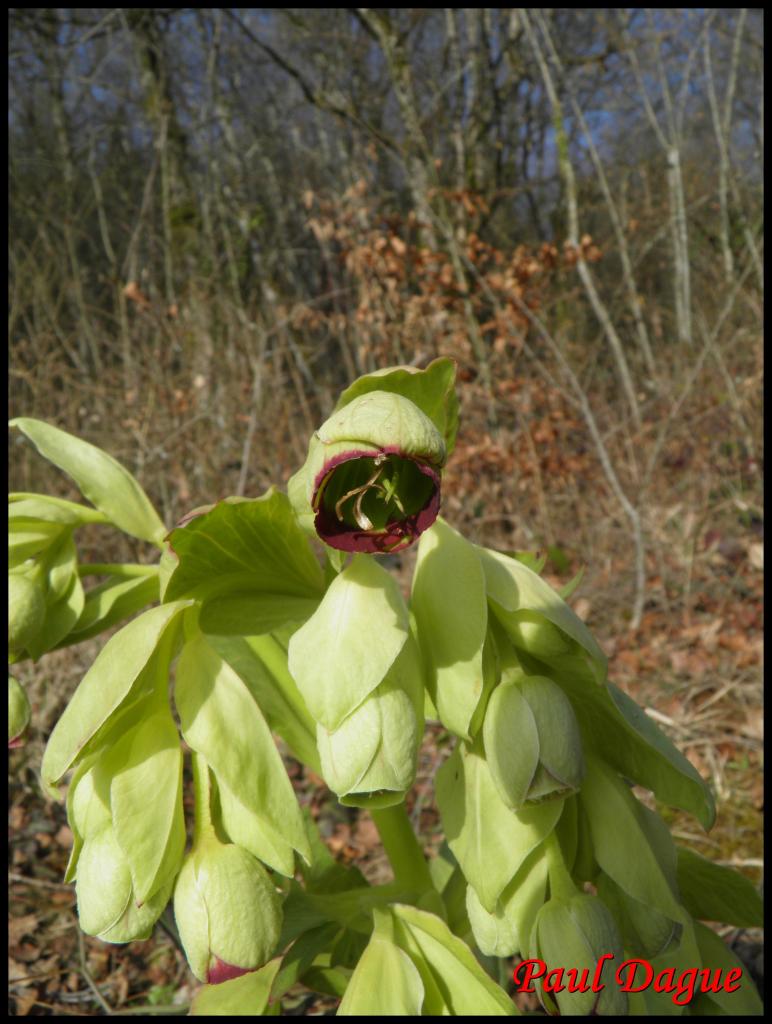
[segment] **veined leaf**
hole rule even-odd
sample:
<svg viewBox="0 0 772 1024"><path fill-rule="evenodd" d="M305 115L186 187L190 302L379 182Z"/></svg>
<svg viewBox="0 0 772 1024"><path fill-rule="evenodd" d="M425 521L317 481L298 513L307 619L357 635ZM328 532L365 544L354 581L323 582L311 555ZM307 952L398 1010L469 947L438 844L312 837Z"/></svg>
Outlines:
<svg viewBox="0 0 772 1024"><path fill-rule="evenodd" d="M241 678L248 687L272 731L280 735L296 758L306 764L319 775L320 769L316 740L316 724L309 712L294 680L289 672L286 651L274 636L267 635L235 637L207 636L208 642Z"/></svg>
<svg viewBox="0 0 772 1024"><path fill-rule="evenodd" d="M761 897L755 886L743 875L736 871L710 861L689 849L677 847L678 863L677 868L678 886L684 905L694 918L731 924L746 928L763 926L763 905Z"/></svg>
<svg viewBox="0 0 772 1024"><path fill-rule="evenodd" d="M285 597L318 600L323 593L323 574L306 537L299 527L286 495L272 487L258 499L225 499L170 533L168 540L179 561L170 576L164 597L167 602L184 596L205 599L250 593L275 596L278 601ZM248 631L254 635L259 630L253 627Z"/></svg>
<svg viewBox="0 0 772 1024"><path fill-rule="evenodd" d="M605 680L607 669L606 658L590 631L582 621L548 583L521 562L485 548L478 548L485 574L488 599L492 601L504 624L508 613L524 611L538 612L575 641L587 654L594 674L599 684Z"/></svg>

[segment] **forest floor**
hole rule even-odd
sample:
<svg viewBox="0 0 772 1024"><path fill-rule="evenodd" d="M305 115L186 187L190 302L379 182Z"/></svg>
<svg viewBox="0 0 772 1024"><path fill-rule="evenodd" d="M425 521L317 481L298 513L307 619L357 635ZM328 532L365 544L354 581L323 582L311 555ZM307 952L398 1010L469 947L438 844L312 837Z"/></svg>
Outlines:
<svg viewBox="0 0 772 1024"><path fill-rule="evenodd" d="M717 798L717 822L708 835L687 815L661 808L677 840L760 883L762 875L763 747L761 698L763 530L760 463L723 446L720 424L696 430L707 418L698 408L669 441L647 507L648 548L646 604L639 629L630 631L631 553L624 520L601 480L591 455L569 444L570 417L559 405L543 395L535 401L527 446L520 431L503 429L495 440L465 424L479 423L473 398L467 396L458 447L446 476L444 515L474 540L505 549L539 547L550 555L544 575L553 585L562 586L584 565L587 573L570 603L593 630L609 659L609 677L640 703L710 782ZM34 715L26 746L9 752L9 1012L13 1015L185 1014L197 985L176 942L172 918L162 919L151 940L124 946L109 945L79 933L73 887L62 883L72 841L63 805L43 796L38 772L45 742L61 709L104 640L44 656L39 665L22 665L18 672L30 695ZM391 874L369 814L340 807L319 778L288 757L288 769L301 803L309 807L333 855L358 866L372 882L387 881ZM449 746L441 728L428 727L408 808L430 850L439 845L440 825L432 793L432 779ZM336 1001L297 989L282 1001L285 1015L330 1015ZM724 928L721 932L759 976L760 933ZM407 586L414 554L408 551L397 569ZM209 480L210 494L224 492L222 480ZM37 480L37 489L54 486L51 475ZM63 484L62 496L78 497Z"/></svg>

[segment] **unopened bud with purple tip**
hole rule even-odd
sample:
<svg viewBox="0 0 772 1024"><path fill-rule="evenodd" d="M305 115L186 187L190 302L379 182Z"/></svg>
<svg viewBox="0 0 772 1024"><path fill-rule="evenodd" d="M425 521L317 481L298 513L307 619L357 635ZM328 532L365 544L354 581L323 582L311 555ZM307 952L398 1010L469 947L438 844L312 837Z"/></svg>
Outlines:
<svg viewBox="0 0 772 1024"><path fill-rule="evenodd" d="M174 912L180 936L191 970L200 981L216 985L262 967L273 955L282 927L282 913L279 895L262 865L253 855L235 844L222 844L212 833L202 836L186 859L178 877L174 893Z"/></svg>

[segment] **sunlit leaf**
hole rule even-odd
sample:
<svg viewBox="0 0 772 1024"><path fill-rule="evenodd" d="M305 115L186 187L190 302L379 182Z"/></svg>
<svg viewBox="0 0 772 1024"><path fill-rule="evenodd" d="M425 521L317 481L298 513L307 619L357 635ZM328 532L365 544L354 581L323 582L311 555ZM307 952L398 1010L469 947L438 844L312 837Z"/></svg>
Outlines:
<svg viewBox="0 0 772 1024"><path fill-rule="evenodd" d="M381 682L405 644L408 633L408 613L397 583L373 558L359 555L333 580L316 612L293 635L289 644L289 669L313 717L328 730L334 731Z"/></svg>
<svg viewBox="0 0 772 1024"><path fill-rule="evenodd" d="M18 428L30 439L42 455L72 477L83 495L115 525L131 535L160 545L166 530L144 491L136 480L119 462L99 448L45 422L30 418L15 418L9 424Z"/></svg>

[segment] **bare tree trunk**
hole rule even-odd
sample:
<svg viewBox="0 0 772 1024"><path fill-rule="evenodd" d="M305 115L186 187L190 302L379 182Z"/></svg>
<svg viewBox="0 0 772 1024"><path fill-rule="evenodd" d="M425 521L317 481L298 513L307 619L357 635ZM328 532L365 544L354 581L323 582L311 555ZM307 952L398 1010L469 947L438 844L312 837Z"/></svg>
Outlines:
<svg viewBox="0 0 772 1024"><path fill-rule="evenodd" d="M656 385L657 377L656 366L651 348L638 289L635 280L627 240L620 215L612 195L602 162L593 138L575 94L568 82L545 20L540 12L533 16L540 27L549 48L551 58L563 80L564 87L567 91L575 114L584 134L585 139L601 188L615 235L623 273L624 282L628 297L628 302L633 316L641 352L652 382Z"/></svg>
<svg viewBox="0 0 772 1024"><path fill-rule="evenodd" d="M578 204L575 177L568 149L568 139L565 129L562 107L553 79L534 31L530 23L530 16L523 10L521 16L531 47L540 69L552 108L559 164L564 185L568 216L568 240L577 252L577 271L594 312L603 329L612 351L619 376L636 428L640 428L642 423L634 384L623 346L606 307L599 296L587 263L583 256L579 243Z"/></svg>
<svg viewBox="0 0 772 1024"><path fill-rule="evenodd" d="M489 400L488 418L491 429L497 429L497 419L489 358L469 296L469 286L458 244L444 202L439 202L436 214L430 201L430 188L437 185L432 156L421 128L413 86L409 59L386 13L364 8L356 10L362 21L379 43L386 59L407 137L406 164L409 176L411 190L419 218L425 221L427 242L432 249L438 249L435 225L439 226L446 241L458 288L462 295L466 322L472 347L477 360L481 379Z"/></svg>

